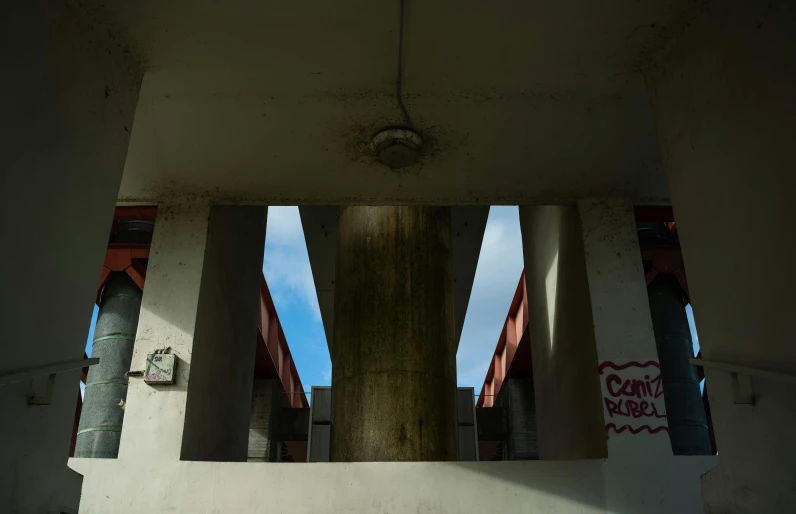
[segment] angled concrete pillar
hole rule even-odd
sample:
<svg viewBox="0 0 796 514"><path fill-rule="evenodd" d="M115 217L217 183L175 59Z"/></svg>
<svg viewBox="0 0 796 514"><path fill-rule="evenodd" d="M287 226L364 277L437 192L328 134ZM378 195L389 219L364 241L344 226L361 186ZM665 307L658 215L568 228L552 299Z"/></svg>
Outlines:
<svg viewBox="0 0 796 514"><path fill-rule="evenodd" d="M700 480L700 475L716 464L713 456L673 456L669 439L660 369L637 236L632 201L624 198L584 199L577 204L581 221L584 253L597 356L594 373L598 375L601 389L605 436L607 440L608 457L604 465L605 502L609 512L669 513L674 512L699 514L703 513Z"/></svg>
<svg viewBox="0 0 796 514"><path fill-rule="evenodd" d="M0 295L0 322L4 332L0 342L0 374L82 358L108 235L125 162L143 72L133 54L122 52L128 41L115 28L88 21L89 13L62 2L19 2L0 5L0 19L4 20L3 57L2 105L3 133L0 143L0 233L8 251L0 252L0 267L6 271ZM67 467L80 372L76 370L57 374L49 406L28 406L28 396L44 394L48 377L0 387L0 411L5 422L0 425L0 440L5 441L0 457L0 509L9 512L77 512L82 478Z"/></svg>
<svg viewBox="0 0 796 514"><path fill-rule="evenodd" d="M793 91L796 86L796 3L784 0L762 2L730 0L715 3L654 60L646 76L683 254L703 359L796 375L796 324L792 323L796 304L796 277L790 271L796 249L796 234L792 222L795 157L793 147L796 119ZM792 509L796 502L793 431L796 420L796 396L791 385L768 378L752 377L754 405L734 403L731 373L706 367L706 382L719 457L718 466L703 478L706 512L778 512ZM742 385L747 387L749 378L741 374Z"/></svg>
<svg viewBox="0 0 796 514"><path fill-rule="evenodd" d="M450 209L442 207L346 207L339 212L339 232L335 291L335 330L333 347L332 461L420 461L457 459L456 383Z"/></svg>
<svg viewBox="0 0 796 514"><path fill-rule="evenodd" d="M529 315L529 325L533 362L533 388L535 393L539 459L544 460L602 458L607 454L602 412L600 387L596 368L597 356L580 220L576 206L522 206L519 211L522 232Z"/></svg>
<svg viewBox="0 0 796 514"><path fill-rule="evenodd" d="M266 209L262 207L211 206L187 202L159 206L132 364L132 370L144 370L147 354L168 347L178 360L175 385L146 385L141 378L131 378L119 459L196 460L245 461L247 454L256 335L256 320L265 231Z"/></svg>

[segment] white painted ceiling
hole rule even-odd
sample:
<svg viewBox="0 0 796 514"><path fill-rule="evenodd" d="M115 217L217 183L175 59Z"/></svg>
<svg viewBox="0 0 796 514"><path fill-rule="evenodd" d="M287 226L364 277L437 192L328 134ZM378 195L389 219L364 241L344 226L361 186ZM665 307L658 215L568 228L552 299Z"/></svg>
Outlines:
<svg viewBox="0 0 796 514"><path fill-rule="evenodd" d="M120 195L121 200L149 200L174 192L195 192L232 200L292 204L391 203L484 204L542 202L615 191L628 192L641 202L666 200L668 195L651 112L639 67L687 22L700 0L577 0L543 1L407 0L405 47L405 100L418 129L428 141L427 153L418 165L398 174L373 161L366 142L381 128L402 122L394 98L399 0L379 2L360 0L329 2L313 0L286 2L243 0L213 1L111 0L86 12L129 43L146 68Z"/></svg>

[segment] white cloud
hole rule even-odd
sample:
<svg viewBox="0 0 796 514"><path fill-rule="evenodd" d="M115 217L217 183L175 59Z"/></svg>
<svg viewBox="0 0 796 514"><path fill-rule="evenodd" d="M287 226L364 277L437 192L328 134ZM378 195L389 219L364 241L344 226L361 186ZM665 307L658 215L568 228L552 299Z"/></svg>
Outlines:
<svg viewBox="0 0 796 514"><path fill-rule="evenodd" d="M287 306L293 304L303 304L320 321L320 313L311 269L303 233L298 207L269 207L263 270L275 303L281 306Z"/></svg>
<svg viewBox="0 0 796 514"><path fill-rule="evenodd" d="M327 382L325 385L330 385L331 383L332 372L330 366L329 368L322 370L321 374L323 379Z"/></svg>
<svg viewBox="0 0 796 514"><path fill-rule="evenodd" d="M523 257L517 207L492 207L485 233L467 314L457 355L458 381L460 385L480 388L483 381L523 267ZM297 207L269 207L265 254L263 270L277 308L299 306L307 309L314 314L316 322L320 322L320 312L299 214ZM296 355L302 350L312 353L325 353L325 341L302 340L301 346L296 341L290 345ZM331 380L331 367L324 367L318 371L326 384Z"/></svg>
<svg viewBox="0 0 796 514"><path fill-rule="evenodd" d="M517 207L492 207L485 232L470 300L457 355L457 367L458 383L462 386L471 386L479 391L483 382L523 268L523 257L518 212Z"/></svg>

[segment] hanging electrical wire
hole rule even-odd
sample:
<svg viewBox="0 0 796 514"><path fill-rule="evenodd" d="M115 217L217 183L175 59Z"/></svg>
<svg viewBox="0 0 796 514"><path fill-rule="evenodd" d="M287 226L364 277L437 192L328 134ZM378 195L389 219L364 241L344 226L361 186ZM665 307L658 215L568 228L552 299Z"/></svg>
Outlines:
<svg viewBox="0 0 796 514"><path fill-rule="evenodd" d="M399 21L398 44L397 72L396 81L396 99L398 106L402 113L406 127L409 128L413 128L413 124L411 118L402 98L403 78L403 36L404 28L405 6L405 0L400 0L400 14Z"/></svg>

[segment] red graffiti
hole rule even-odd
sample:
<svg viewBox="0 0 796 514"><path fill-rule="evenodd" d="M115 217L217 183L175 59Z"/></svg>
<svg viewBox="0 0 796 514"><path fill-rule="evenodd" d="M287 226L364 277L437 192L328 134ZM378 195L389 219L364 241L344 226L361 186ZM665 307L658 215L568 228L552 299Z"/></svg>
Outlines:
<svg viewBox="0 0 796 514"><path fill-rule="evenodd" d="M630 417L635 419L644 417L667 418L666 414L659 414L655 404L645 401L637 402L633 400L627 400L621 399L615 402L607 398L603 398L609 415L614 418L614 415Z"/></svg>
<svg viewBox="0 0 796 514"><path fill-rule="evenodd" d="M603 379L603 397L606 415L606 420L618 418L619 426L612 422L606 424L606 436L612 428L617 435L627 431L632 434L637 434L643 431L653 434L665 431L667 432L665 407L663 401L663 390L659 364L654 361L639 362L630 361L619 364L611 361L604 361L598 367ZM611 368L613 372L605 373L606 368Z"/></svg>
<svg viewBox="0 0 796 514"><path fill-rule="evenodd" d="M667 426L660 426L652 428L648 425L643 425L639 427L634 428L627 424L620 427L617 427L614 423L610 423L606 425L606 435L608 435L608 431L612 429L618 434L620 434L626 430L635 435L645 430L651 434L655 434L664 431L668 433L669 431Z"/></svg>
<svg viewBox="0 0 796 514"><path fill-rule="evenodd" d="M660 397L663 393L660 375L652 378L648 375L644 375L644 380L636 379L625 379L623 382L622 378L615 374L607 375L606 384L609 394L614 397L627 396L641 398L647 397L656 398Z"/></svg>
<svg viewBox="0 0 796 514"><path fill-rule="evenodd" d="M643 364L636 361L630 361L622 365L618 365L611 361L603 361L599 366L600 375L604 373L603 372L606 367L610 367L618 371L623 370L632 366L638 367L642 367L652 366L656 367L660 369L659 363L655 361L647 361Z"/></svg>

